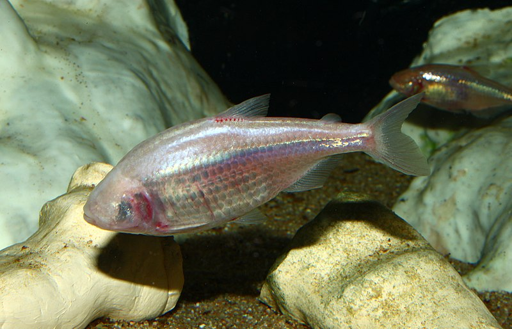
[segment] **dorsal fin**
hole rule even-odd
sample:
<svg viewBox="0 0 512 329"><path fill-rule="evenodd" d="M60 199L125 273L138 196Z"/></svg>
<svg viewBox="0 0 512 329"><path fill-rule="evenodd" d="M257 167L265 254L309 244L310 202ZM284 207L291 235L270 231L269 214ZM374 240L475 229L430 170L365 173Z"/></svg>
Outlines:
<svg viewBox="0 0 512 329"><path fill-rule="evenodd" d="M465 65L461 68L470 74L479 78L483 78L488 79L483 76L477 71L471 67Z"/></svg>
<svg viewBox="0 0 512 329"><path fill-rule="evenodd" d="M216 116L217 118L236 117L257 117L266 116L267 114L269 103L270 94L266 94L261 96L260 96L249 99L237 105L231 107L225 111L220 113Z"/></svg>
<svg viewBox="0 0 512 329"><path fill-rule="evenodd" d="M322 187L325 182L329 176L334 167L336 167L341 160L342 155L338 154L321 160L311 167L311 169L306 172L306 174L290 186L283 190L285 192L300 192Z"/></svg>
<svg viewBox="0 0 512 329"><path fill-rule="evenodd" d="M330 122L342 122L342 118L337 114L333 113L329 113L325 115L319 120L323 121Z"/></svg>

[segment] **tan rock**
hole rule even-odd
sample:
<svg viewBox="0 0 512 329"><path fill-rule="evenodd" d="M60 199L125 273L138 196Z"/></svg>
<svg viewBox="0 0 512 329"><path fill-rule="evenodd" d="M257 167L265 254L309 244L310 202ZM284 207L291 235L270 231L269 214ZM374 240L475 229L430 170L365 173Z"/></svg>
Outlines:
<svg viewBox="0 0 512 329"><path fill-rule="evenodd" d="M83 328L93 319L103 316L119 319L138 320L156 317L174 308L181 292L183 284L182 262L179 246L170 238L161 238L120 234L99 229L83 220L83 207L92 187L100 181L112 167L106 164L96 163L78 168L71 181L67 193L46 204L41 211L39 230L24 242L12 246L0 251L0 324L1 328Z"/></svg>
<svg viewBox="0 0 512 329"><path fill-rule="evenodd" d="M292 318L315 328L455 328L499 328L499 325L481 301L464 283L459 275L444 258L431 247L413 228L382 205L359 197L340 196L329 204L316 218L298 231L289 248L276 262L270 271L261 292L261 300Z"/></svg>

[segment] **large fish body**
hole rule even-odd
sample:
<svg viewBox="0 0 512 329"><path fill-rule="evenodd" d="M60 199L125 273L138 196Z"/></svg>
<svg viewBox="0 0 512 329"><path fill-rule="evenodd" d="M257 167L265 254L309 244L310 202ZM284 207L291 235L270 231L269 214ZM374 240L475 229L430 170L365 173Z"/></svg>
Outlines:
<svg viewBox="0 0 512 329"><path fill-rule="evenodd" d="M93 190L84 208L85 220L101 228L123 232L153 235L169 235L201 231L224 223L234 219L255 216L254 209L273 198L281 191L303 191L321 186L338 159L335 155L350 152L363 151L392 167L407 174L424 175L430 173L425 159L414 142L400 131L403 121L416 106L422 95L411 97L369 122L360 124L342 124L337 115L327 115L322 120L265 117L270 96L266 95L251 99L231 108L217 116L175 126L143 142L130 151Z"/></svg>
<svg viewBox="0 0 512 329"><path fill-rule="evenodd" d="M390 84L395 90L408 96L423 92L424 94L423 102L444 110L453 111L467 110L475 113L479 111L506 105L512 106L512 89L509 88L497 82L484 77L468 67L442 64L428 64L407 69L394 74L390 80Z"/></svg>

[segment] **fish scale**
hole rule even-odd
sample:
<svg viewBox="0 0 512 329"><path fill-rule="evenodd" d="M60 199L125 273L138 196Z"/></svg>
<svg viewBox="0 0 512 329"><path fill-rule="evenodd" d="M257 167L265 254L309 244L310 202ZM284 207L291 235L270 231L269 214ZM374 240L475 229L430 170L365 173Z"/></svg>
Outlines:
<svg viewBox="0 0 512 329"><path fill-rule="evenodd" d="M411 139L400 132L402 122L418 103L420 96L415 96L399 104L389 111L367 123L357 124L346 124L339 122L339 117L331 114L320 120L291 118L265 118L269 95L263 95L249 100L231 108L215 117L203 119L173 127L139 144L123 158L92 192L84 208L85 218L90 223L106 229L124 232L157 235L168 235L201 231L238 218L253 220L263 216L254 209L284 191L301 191L321 187L329 172L338 161L338 154L357 151L363 151L394 168L408 174L427 174L429 170L425 159Z"/></svg>
<svg viewBox="0 0 512 329"><path fill-rule="evenodd" d="M156 175L156 178L148 180L145 186L151 195L160 198L166 209L166 218L174 218L170 223L178 231L182 224L184 229L196 225L205 225L211 222L216 222L221 218L229 218L233 219L244 214L247 208L254 207L270 200L280 191L298 179L304 171L303 167L310 167L303 162L316 160L318 156L314 153L303 151L314 148L318 152L329 154L334 151L326 152L328 145L325 138L314 141L296 142L290 148L288 140L278 142L271 135L267 146L255 145L235 145L236 141L232 139L230 147L235 150L245 147L242 151L233 151L234 154L225 156L230 161L221 161L217 163L207 158L197 161L197 165L185 166L192 168L187 172L170 172L164 168L165 175ZM246 129L241 123L237 128L242 132ZM277 125L277 122L269 122L267 126ZM166 177L180 177L180 179L168 179ZM285 161L288 158L294 158L292 162ZM258 168L267 168L262 173ZM301 152L304 157L297 157ZM316 146L310 145L314 143L319 144Z"/></svg>

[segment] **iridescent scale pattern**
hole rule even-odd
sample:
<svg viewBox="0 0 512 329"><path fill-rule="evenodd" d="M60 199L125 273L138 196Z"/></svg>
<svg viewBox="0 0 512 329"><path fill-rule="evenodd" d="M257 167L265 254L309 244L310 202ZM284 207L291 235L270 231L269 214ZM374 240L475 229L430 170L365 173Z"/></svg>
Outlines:
<svg viewBox="0 0 512 329"><path fill-rule="evenodd" d="M369 137L369 133L358 126L314 120L263 118L248 118L234 122L217 122L211 118L191 126L175 130L173 134L153 140L154 144L140 148L156 150L159 155L154 159L162 159L145 166L147 175L142 174L144 183L154 201L161 205L161 212L157 217L175 230L186 230L211 223L222 223L244 215L248 209L252 209L266 202L299 179L315 164L322 158L339 153L364 150L365 146L362 142Z"/></svg>

